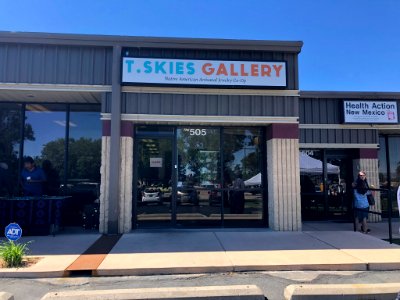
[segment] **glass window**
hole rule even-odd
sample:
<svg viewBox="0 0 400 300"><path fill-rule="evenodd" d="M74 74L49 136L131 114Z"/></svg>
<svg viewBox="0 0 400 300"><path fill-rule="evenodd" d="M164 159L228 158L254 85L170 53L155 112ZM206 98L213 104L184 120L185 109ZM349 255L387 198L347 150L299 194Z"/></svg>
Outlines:
<svg viewBox="0 0 400 300"><path fill-rule="evenodd" d="M24 157L29 156L34 159L36 166L41 167L48 179L43 185L43 194L48 195L57 195L59 192L60 184L64 175L65 147L66 119L66 105L52 104L27 104L25 114L26 118L25 135L24 148Z"/></svg>
<svg viewBox="0 0 400 300"><path fill-rule="evenodd" d="M262 151L261 147L262 141L262 132L260 128L239 128L234 127L230 128L224 128L223 134L224 168L224 188L228 188L224 196L224 217L225 223L228 227L231 220L233 225L241 221L251 222L255 220L262 220L263 213L262 166Z"/></svg>
<svg viewBox="0 0 400 300"><path fill-rule="evenodd" d="M97 228L98 222L100 183L101 151L101 131L100 106L96 105L83 105L78 104L70 106L69 130L68 153L67 185L64 190L69 195L73 197L65 201L64 218L64 224L71 226L81 226L83 218L86 229Z"/></svg>
<svg viewBox="0 0 400 300"><path fill-rule="evenodd" d="M174 132L174 128L173 127L160 125L161 126L149 125L138 125L140 126L136 126L136 134L139 136L146 136L150 135L163 136L173 136Z"/></svg>
<svg viewBox="0 0 400 300"><path fill-rule="evenodd" d="M304 220L323 218L325 209L324 196L323 161L323 154L321 150L304 149L300 151L299 159L300 169L301 202L302 204L302 216ZM332 171L334 173L335 166L331 165Z"/></svg>
<svg viewBox="0 0 400 300"><path fill-rule="evenodd" d="M68 182L85 182L100 183L101 149L101 130L100 107L95 105L71 105L70 110L69 144L68 163Z"/></svg>
<svg viewBox="0 0 400 300"><path fill-rule="evenodd" d="M177 199L177 222L193 224L204 223L210 224L221 223L221 193L215 190L221 186L220 157L220 129L204 127L184 127L177 130L178 166Z"/></svg>
<svg viewBox="0 0 400 300"><path fill-rule="evenodd" d="M387 168L389 163L390 181L391 191L392 204L393 212L397 213L398 209L397 198L397 189L400 183L400 159L398 150L400 146L400 136L388 136L387 143L384 136L379 137L380 147L378 154L379 156L379 174L380 188L387 189L389 185L389 176ZM380 195L382 212L384 217L387 217L388 209L389 207L388 194L386 191L382 191ZM389 155L389 162L387 160L386 154L387 150Z"/></svg>
<svg viewBox="0 0 400 300"><path fill-rule="evenodd" d="M379 177L380 187L383 188L387 188L388 184L387 171L386 150L386 145L385 138L381 136L380 138L379 136L379 149L378 153L379 163Z"/></svg>
<svg viewBox="0 0 400 300"><path fill-rule="evenodd" d="M17 193L19 166L18 161L19 161L21 134L22 116L21 105L12 103L0 103L0 196ZM33 138L32 129L29 124L26 124L26 134L25 138L29 140Z"/></svg>

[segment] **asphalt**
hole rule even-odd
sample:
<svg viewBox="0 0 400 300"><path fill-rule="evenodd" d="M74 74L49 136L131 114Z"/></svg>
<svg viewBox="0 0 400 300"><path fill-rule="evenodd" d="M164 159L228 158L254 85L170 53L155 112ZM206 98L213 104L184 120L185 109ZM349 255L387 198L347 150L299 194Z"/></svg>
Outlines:
<svg viewBox="0 0 400 300"><path fill-rule="evenodd" d="M111 250L106 247L103 254L97 243L95 255L102 254L100 261L96 261L95 267L76 269L89 275L102 276L215 273L219 272L308 270L323 271L355 271L378 270L396 270L400 268L400 246L381 240L387 237L388 227L386 222L370 224L371 234L353 232L351 223L314 222L303 224L303 232L280 232L267 229L258 229L158 230L138 231L122 235ZM41 259L31 267L16 269L0 269L0 277L21 277L25 278L58 277L75 275L67 269L82 260L81 255L92 255L88 251L100 238L100 234L89 233L85 234L66 234L44 237L25 237L22 241L32 240L30 256ZM394 238L399 239L398 222L393 224Z"/></svg>

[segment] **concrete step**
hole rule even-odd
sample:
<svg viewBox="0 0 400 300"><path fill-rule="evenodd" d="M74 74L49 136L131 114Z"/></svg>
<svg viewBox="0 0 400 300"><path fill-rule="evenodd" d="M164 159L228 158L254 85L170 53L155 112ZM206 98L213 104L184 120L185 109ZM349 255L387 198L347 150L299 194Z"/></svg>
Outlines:
<svg viewBox="0 0 400 300"><path fill-rule="evenodd" d="M290 285L285 288L284 294L285 300L333 300L337 299L344 300L393 300L397 299L397 296L400 291L400 283L383 283L379 284L312 284Z"/></svg>
<svg viewBox="0 0 400 300"><path fill-rule="evenodd" d="M12 294L5 292L0 292L0 300L14 300L14 296Z"/></svg>
<svg viewBox="0 0 400 300"><path fill-rule="evenodd" d="M55 299L60 300L89 300L94 299L98 300L105 299L134 300L147 299L147 300L164 299L171 299L198 300L202 299L213 300L233 299L242 300L265 300L265 297L260 288L255 285L233 285L231 286L214 286L192 287L155 288L129 289L107 290L78 291L52 292L45 295L41 300L51 300Z"/></svg>

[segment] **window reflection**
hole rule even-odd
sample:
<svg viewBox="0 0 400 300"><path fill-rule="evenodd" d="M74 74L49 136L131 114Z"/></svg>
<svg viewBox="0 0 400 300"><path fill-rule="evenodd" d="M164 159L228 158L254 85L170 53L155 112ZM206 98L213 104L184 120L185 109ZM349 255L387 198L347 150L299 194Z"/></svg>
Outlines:
<svg viewBox="0 0 400 300"><path fill-rule="evenodd" d="M21 158L31 156L37 166L42 168L46 174L47 179L42 185L42 194L52 196L62 194L73 195L65 207L63 225L73 225L80 226L84 225L86 204L92 205L98 197L99 191L101 155L101 138L100 105L80 105L29 103L25 104L5 103L0 103L0 196L9 194L18 195L22 194L20 176L23 166ZM88 213L95 224L88 227L96 227L98 222L97 212L98 208L91 206ZM23 153L20 153L20 144L22 140L21 129L24 128ZM66 143L67 128L69 131L70 140ZM67 125L68 112L71 120ZM66 158L68 163L67 172L65 168ZM68 158L65 153L68 147L69 153ZM22 117L25 110L25 121Z"/></svg>
<svg viewBox="0 0 400 300"><path fill-rule="evenodd" d="M57 195L59 192L60 184L64 175L65 147L66 115L66 105L50 104L27 104L25 113L27 125L25 129L24 156L29 156L33 158L37 166L42 168L45 172L47 180L44 184L43 191L44 195Z"/></svg>
<svg viewBox="0 0 400 300"><path fill-rule="evenodd" d="M101 132L100 107L92 105L70 105L68 156L67 185L64 189L64 192L73 197L65 202L65 216L66 224L71 225L82 225L82 217L88 224L83 224L87 228L97 228L99 206L100 182L101 148Z"/></svg>
<svg viewBox="0 0 400 300"><path fill-rule="evenodd" d="M17 191L17 186L19 171L19 167L18 163L19 157L19 150L21 138L21 128L22 122L21 105L10 103L0 103L0 196L15 194ZM32 131L28 124L26 131L29 134L25 135L27 139L32 139Z"/></svg>
<svg viewBox="0 0 400 300"><path fill-rule="evenodd" d="M400 161L398 149L400 148L400 136L388 136L386 141L385 136L382 136L379 138L380 146L378 154L379 162L379 180L380 188L385 189L389 189L389 176L390 174L390 181L392 204L393 211L398 212L397 196L396 195L397 189L400 183ZM382 191L380 195L381 202L381 206L383 217L387 217L388 213L389 202L389 195L387 191ZM389 154L389 162L387 160L386 153L388 150ZM389 163L389 174L387 168Z"/></svg>
<svg viewBox="0 0 400 300"><path fill-rule="evenodd" d="M220 204L222 199L221 194L217 189L221 187L220 172L220 130L215 128L189 127L185 127L177 130L178 165L177 200L177 220L181 223L219 223L221 220L221 215Z"/></svg>
<svg viewBox="0 0 400 300"><path fill-rule="evenodd" d="M324 189L323 170L323 165L322 150L300 150L299 160L300 168L300 182L301 192L302 214L304 220L323 218L324 206L324 197L323 193Z"/></svg>
<svg viewBox="0 0 400 300"><path fill-rule="evenodd" d="M96 183L100 183L101 144L101 129L100 112L95 110L98 107L79 105L72 105L70 109L69 149L68 166L68 178L70 182L75 181Z"/></svg>
<svg viewBox="0 0 400 300"><path fill-rule="evenodd" d="M223 146L224 156L224 188L225 186L224 197L225 201L224 216L228 227L231 220L240 221L262 220L263 208L262 181L262 162L261 139L261 129L257 128L234 128L224 128L223 134L224 148Z"/></svg>

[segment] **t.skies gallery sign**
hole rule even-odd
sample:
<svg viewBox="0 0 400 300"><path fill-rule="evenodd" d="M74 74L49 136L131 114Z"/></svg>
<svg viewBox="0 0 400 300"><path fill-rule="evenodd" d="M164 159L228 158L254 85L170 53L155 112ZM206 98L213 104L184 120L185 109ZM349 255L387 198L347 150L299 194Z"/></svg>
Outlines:
<svg viewBox="0 0 400 300"><path fill-rule="evenodd" d="M124 57L122 63L122 84L156 84L179 85L201 85L230 86L269 87L286 87L286 62L235 61L195 60L167 59Z"/></svg>

